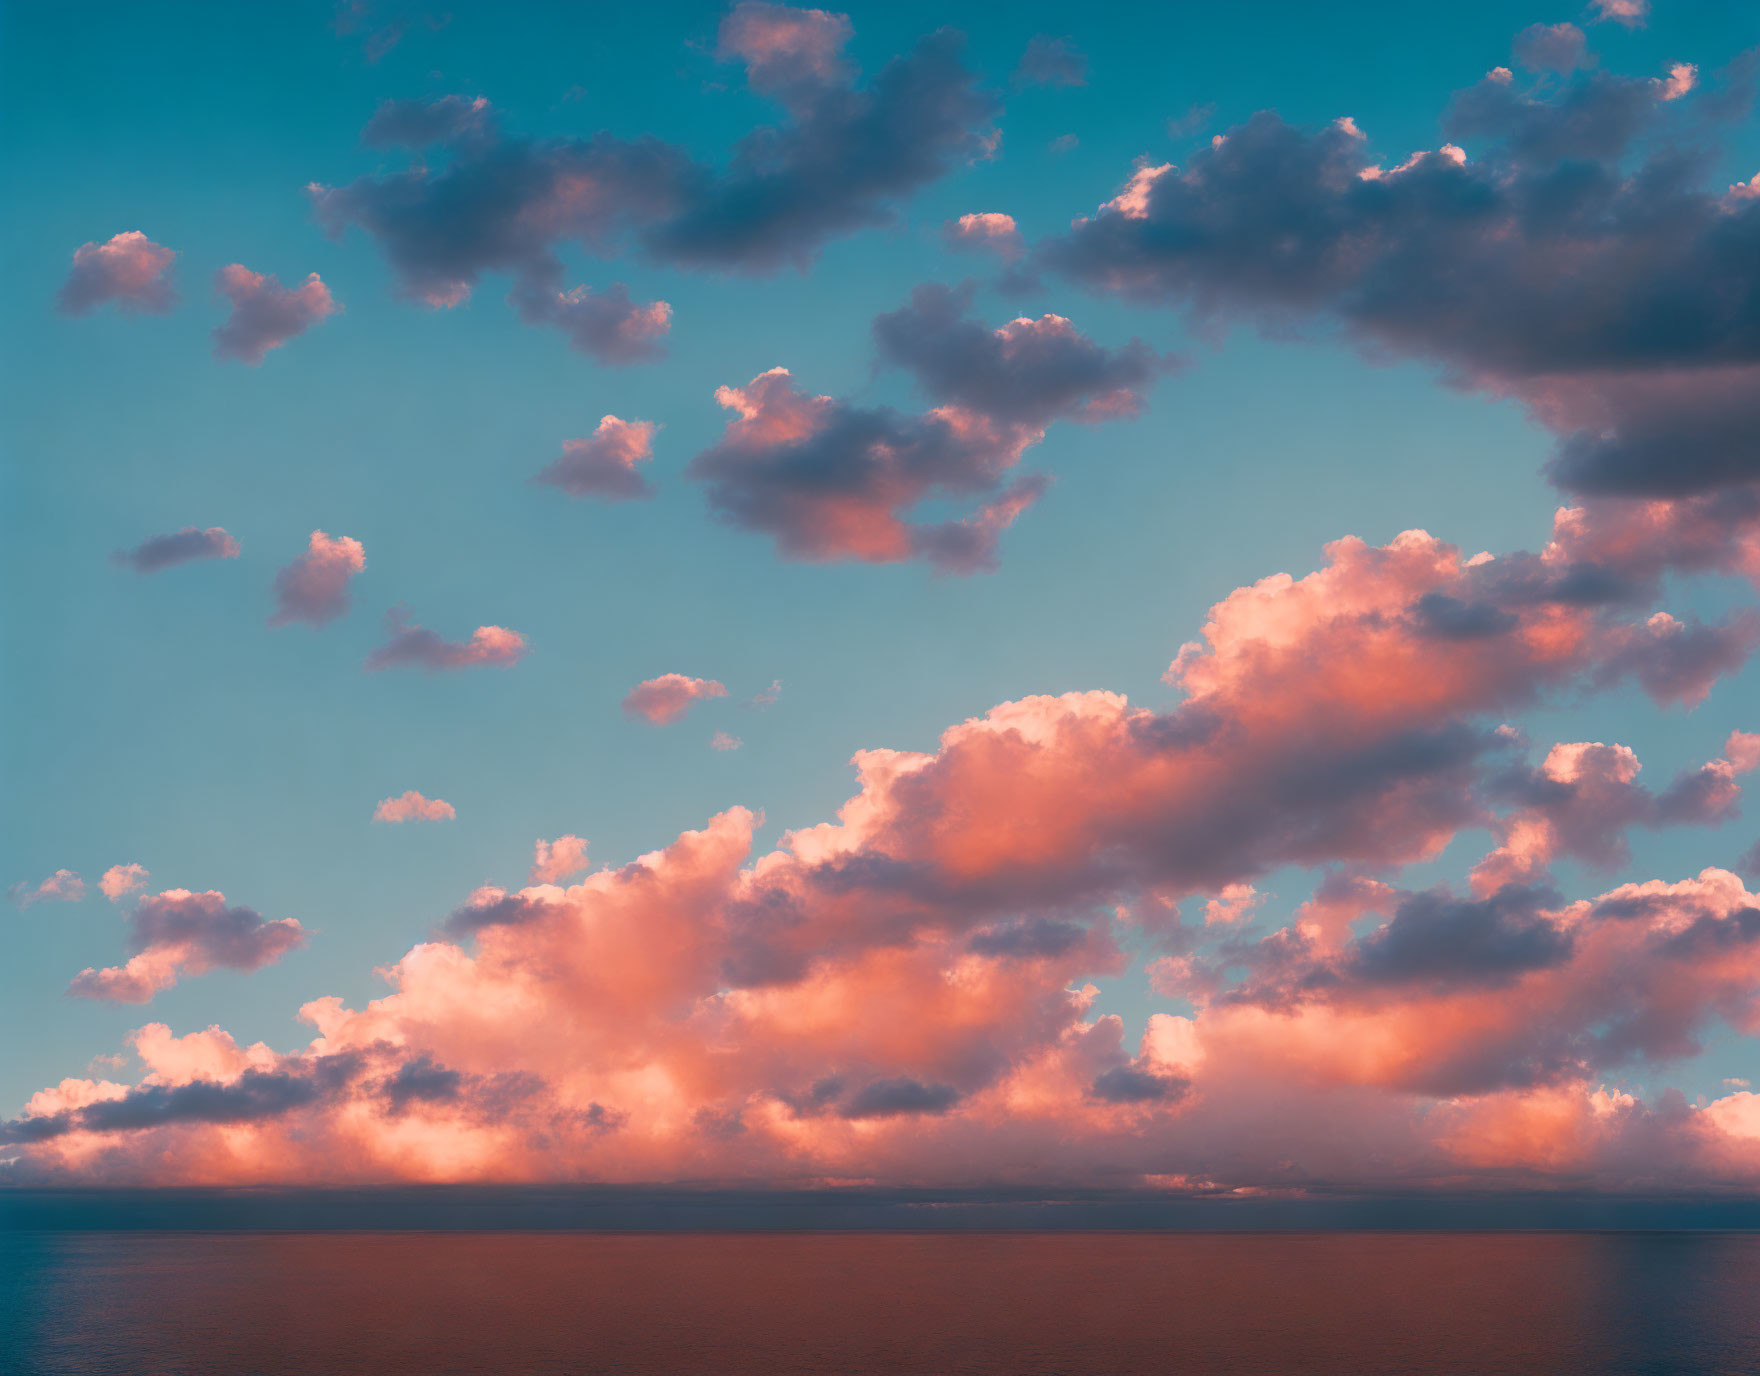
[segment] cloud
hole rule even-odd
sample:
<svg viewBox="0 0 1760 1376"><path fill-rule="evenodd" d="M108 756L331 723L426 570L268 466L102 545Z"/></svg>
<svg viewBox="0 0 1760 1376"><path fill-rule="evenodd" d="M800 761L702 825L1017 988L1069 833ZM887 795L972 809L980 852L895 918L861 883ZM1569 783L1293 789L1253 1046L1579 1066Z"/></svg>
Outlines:
<svg viewBox="0 0 1760 1376"><path fill-rule="evenodd" d="M1062 87L1083 86L1087 84L1087 59L1067 37L1054 38L1041 34L1030 39L1012 78L1016 86L1055 86Z"/></svg>
<svg viewBox="0 0 1760 1376"><path fill-rule="evenodd" d="M526 639L518 633L499 626L478 626L467 642L449 642L432 630L411 622L403 610L395 608L386 618L388 641L368 657L365 666L370 673L396 667L416 667L431 672L450 671L481 666L506 668L516 663L530 650Z"/></svg>
<svg viewBox="0 0 1760 1376"><path fill-rule="evenodd" d="M562 455L539 474L537 480L578 497L593 497L612 502L652 498L655 492L637 466L652 459L652 439L658 427L654 421L626 421L609 414L602 417L591 437L564 441Z"/></svg>
<svg viewBox="0 0 1760 1376"><path fill-rule="evenodd" d="M1532 71L1542 71L1567 76L1580 67L1590 65L1593 59L1588 55L1584 32L1571 23L1536 24L1527 27L1517 36L1513 48L1513 56L1520 65Z"/></svg>
<svg viewBox="0 0 1760 1376"><path fill-rule="evenodd" d="M138 231L118 233L105 243L87 242L74 252L70 274L57 295L57 308L67 315L82 316L105 302L115 302L119 308L133 312L166 313L178 302L169 276L177 252L154 242Z"/></svg>
<svg viewBox="0 0 1760 1376"><path fill-rule="evenodd" d="M44 901L65 902L78 902L85 897L85 882L79 873L67 869L59 869L34 887L22 881L9 887L7 896L20 910Z"/></svg>
<svg viewBox="0 0 1760 1376"><path fill-rule="evenodd" d="M526 323L555 325L567 335L574 349L610 366L657 361L666 355L661 342L671 330L671 306L660 299L640 306L632 301L624 284L618 283L598 294L583 285L561 292L547 285L521 284L509 297Z"/></svg>
<svg viewBox="0 0 1760 1376"><path fill-rule="evenodd" d="M1442 122L1451 145L1383 166L1360 131L1340 123L1304 131L1265 111L1195 152L1186 166L1139 166L1121 193L1034 253L1034 266L1066 274L1097 291L1184 308L1209 321L1243 320L1274 330L1313 316L1339 321L1373 354L1432 359L1448 381L1519 400L1559 438L1549 476L1589 503L1588 519L1613 521L1632 537L1640 514L1654 528L1694 526L1700 565L1757 568L1755 525L1760 522L1760 352L1749 314L1726 303L1747 299L1760 274L1748 245L1760 231L1760 203L1699 185L1702 165L1677 153L1681 140L1714 136L1721 116L1684 110L1706 99L1718 110L1742 105L1740 72L1694 100L1664 99L1685 85L1580 70L1537 95L1501 71L1456 96ZM1614 499L1676 503L1635 514ZM1576 60L1547 48L1546 61L1567 68Z"/></svg>
<svg viewBox="0 0 1760 1376"><path fill-rule="evenodd" d="M456 811L452 804L440 799L430 799L413 789L401 795L384 799L377 803L372 819L377 822L396 823L411 821L447 821L456 819Z"/></svg>
<svg viewBox="0 0 1760 1376"><path fill-rule="evenodd" d="M534 845L534 854L528 880L533 884L554 884L587 868L587 840L569 833L551 841L537 840Z"/></svg>
<svg viewBox="0 0 1760 1376"><path fill-rule="evenodd" d="M1645 26L1649 12L1649 0L1591 0L1592 17L1595 22L1615 22L1629 29Z"/></svg>
<svg viewBox="0 0 1760 1376"><path fill-rule="evenodd" d="M678 673L667 673L639 684L625 696L621 705L627 715L643 717L655 725L670 724L682 719L693 704L698 701L727 696L727 688L718 681L695 678Z"/></svg>
<svg viewBox="0 0 1760 1376"><path fill-rule="evenodd" d="M130 551L118 551L112 558L112 562L144 574L156 572L183 563L206 559L237 558L240 551L239 543L221 527L202 529L190 526L172 534L152 537Z"/></svg>
<svg viewBox="0 0 1760 1376"><path fill-rule="evenodd" d="M796 560L890 562L923 557L943 571L963 574L994 566L997 536L1044 491L1044 479L1028 478L1004 485L1008 472L1056 419L1092 422L1136 415L1147 383L1167 364L1139 340L1112 351L1094 343L1059 315L1017 319L993 330L965 316L969 294L937 286L918 287L906 306L873 322L877 351L884 362L908 369L938 405L918 416L801 392L785 368L770 369L743 387L721 387L716 400L735 415L718 442L691 461L686 475L705 485L712 510L729 524L771 535L783 557ZM906 520L911 508L940 495L987 498L971 516L932 525Z"/></svg>
<svg viewBox="0 0 1760 1376"><path fill-rule="evenodd" d="M502 132L490 109L453 95L422 108L406 101L381 108L368 129L375 141L424 141L423 160L407 170L365 177L343 186L309 188L319 219L333 234L357 226L379 243L406 296L436 309L458 305L491 273L512 276L515 302L534 322L562 325L582 348L620 360L647 355L666 323L665 303L633 308L623 294L562 293L561 247L572 243L603 259L633 248L653 260L685 268L756 272L809 263L828 240L890 221L909 196L984 152L995 103L963 65L960 35L939 30L862 83L842 52L852 32L847 16L742 2L720 26L718 56L745 66L748 87L780 108L781 121L749 131L718 166L652 137L533 140Z"/></svg>
<svg viewBox="0 0 1760 1376"><path fill-rule="evenodd" d="M722 730L718 730L713 733L709 744L713 750L720 752L727 752L739 749L743 744L741 738L732 735Z"/></svg>
<svg viewBox="0 0 1760 1376"><path fill-rule="evenodd" d="M100 879L99 889L107 899L113 902L119 902L126 896L144 887L150 872L142 865L135 863L110 866Z"/></svg>
<svg viewBox="0 0 1760 1376"><path fill-rule="evenodd" d="M366 567L362 543L349 537L334 537L318 529L310 534L307 551L277 573L275 583L278 610L268 619L271 627L302 621L317 627L337 618L349 610L348 582Z"/></svg>
<svg viewBox="0 0 1760 1376"><path fill-rule="evenodd" d="M305 931L296 919L265 920L247 907L227 907L223 893L172 889L141 899L128 916L131 957L124 966L83 970L69 986L69 992L80 997L119 1003L144 1003L185 976L199 975L217 967L252 972L276 961L305 942Z"/></svg>
<svg viewBox="0 0 1760 1376"><path fill-rule="evenodd" d="M985 212L963 215L943 226L943 240L951 249L976 248L995 253L1005 262L1013 261L1025 251L1025 242L1012 217L1003 213Z"/></svg>
<svg viewBox="0 0 1760 1376"><path fill-rule="evenodd" d="M232 315L213 331L215 356L260 366L269 351L279 347L342 309L316 273L312 273L298 288L284 289L274 275L257 274L237 263L218 270L214 287L232 302Z"/></svg>

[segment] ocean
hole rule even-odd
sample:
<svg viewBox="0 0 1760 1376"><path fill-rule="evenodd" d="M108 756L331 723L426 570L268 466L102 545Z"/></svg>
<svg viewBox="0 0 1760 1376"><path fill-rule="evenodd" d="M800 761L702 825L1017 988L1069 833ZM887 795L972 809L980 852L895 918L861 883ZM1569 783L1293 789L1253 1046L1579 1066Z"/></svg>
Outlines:
<svg viewBox="0 0 1760 1376"><path fill-rule="evenodd" d="M1410 1374L1601 1376L1672 1373L1748 1376L1760 1371L1760 1234L1749 1232L379 1232L15 1231L0 1235L0 1369L12 1376L349 1376L696 1374L719 1376L921 1373L925 1376L1084 1376L1088 1373Z"/></svg>

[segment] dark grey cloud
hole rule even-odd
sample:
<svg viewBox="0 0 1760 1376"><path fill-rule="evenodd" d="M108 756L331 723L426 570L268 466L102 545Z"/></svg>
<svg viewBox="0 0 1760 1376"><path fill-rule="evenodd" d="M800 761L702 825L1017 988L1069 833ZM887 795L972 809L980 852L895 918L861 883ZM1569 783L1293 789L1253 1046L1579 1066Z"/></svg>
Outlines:
<svg viewBox="0 0 1760 1376"><path fill-rule="evenodd" d="M849 30L837 16L743 3L723 27L721 56L746 61L751 88L780 105L783 119L745 134L721 166L700 162L689 152L649 136L632 140L609 135L541 141L504 133L485 104L452 95L432 102L390 101L375 114L364 135L370 143L420 145L427 150L420 166L310 191L320 220L333 234L357 226L379 243L407 296L437 306L460 302L488 274L511 274L527 317L558 324L589 341L604 329L605 304L575 312L533 308L558 294L564 273L556 250L572 243L602 257L635 247L652 259L680 266L763 273L790 263L804 267L831 237L891 221L898 203L960 164L986 154L986 129L997 107L963 64L961 36L946 30L929 35L863 83L837 53Z"/></svg>
<svg viewBox="0 0 1760 1376"><path fill-rule="evenodd" d="M1530 971L1558 966L1569 959L1574 945L1569 934L1543 916L1545 909L1559 907L1562 901L1553 891L1523 886L1509 886L1484 899L1462 899L1439 890L1412 894L1399 903L1390 921L1355 944L1342 972L1346 978L1381 985L1424 984L1433 987L1483 987L1503 985Z"/></svg>
<svg viewBox="0 0 1760 1376"><path fill-rule="evenodd" d="M932 1115L944 1113L954 1106L962 1096L958 1090L949 1085L923 1082L906 1076L873 1081L852 1095L840 1108L841 1117L856 1119L922 1114Z"/></svg>
<svg viewBox="0 0 1760 1376"><path fill-rule="evenodd" d="M1099 1074L1092 1083L1090 1091L1094 1098L1113 1103L1139 1103L1164 1102L1182 1097L1189 1088L1189 1081L1181 1077L1160 1073L1134 1063L1112 1068Z"/></svg>
<svg viewBox="0 0 1760 1376"><path fill-rule="evenodd" d="M118 552L112 556L112 562L140 573L151 573L188 562L209 559L236 558L240 552L238 542L222 527L198 528L190 526L171 534L151 537L132 549Z"/></svg>
<svg viewBox="0 0 1760 1376"><path fill-rule="evenodd" d="M1673 497L1743 488L1760 474L1760 197L1726 191L1711 156L1690 152L1746 107L1753 84L1741 63L1722 84L1669 101L1663 82L1588 71L1533 91L1501 71L1458 96L1444 118L1444 133L1465 143L1384 167L1348 121L1306 131L1262 111L1176 169L1143 168L1127 194L1038 248L1033 263L1103 291L1187 308L1204 317L1282 325L1311 315L1343 323L1373 351L1431 358L1454 380L1521 399L1560 439L1550 475L1575 493ZM1553 53L1555 66L1581 65Z"/></svg>

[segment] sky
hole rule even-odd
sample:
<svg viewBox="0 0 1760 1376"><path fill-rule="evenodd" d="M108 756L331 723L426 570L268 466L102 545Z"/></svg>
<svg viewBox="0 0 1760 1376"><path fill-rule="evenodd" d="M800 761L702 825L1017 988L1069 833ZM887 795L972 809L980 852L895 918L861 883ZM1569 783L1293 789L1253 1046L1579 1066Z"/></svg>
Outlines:
<svg viewBox="0 0 1760 1376"><path fill-rule="evenodd" d="M12 4L0 20L0 172L18 210L0 228L3 797L0 801L0 1183L332 1185L398 1181L1127 1186L1179 1192L1498 1189L1753 1192L1760 1170L1760 827L1742 796L1760 762L1760 125L1760 13L1735 3L1088 7L344 3L265 6Z"/></svg>

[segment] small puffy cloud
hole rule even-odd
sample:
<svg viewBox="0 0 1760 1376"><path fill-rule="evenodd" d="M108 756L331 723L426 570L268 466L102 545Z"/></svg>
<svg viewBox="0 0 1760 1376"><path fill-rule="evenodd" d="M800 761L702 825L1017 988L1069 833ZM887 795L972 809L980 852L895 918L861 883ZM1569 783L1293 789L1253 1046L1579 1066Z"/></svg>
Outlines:
<svg viewBox="0 0 1760 1376"><path fill-rule="evenodd" d="M1233 924L1248 918L1263 902L1265 897L1251 883L1239 882L1226 885L1219 894L1205 903L1204 916L1206 925Z"/></svg>
<svg viewBox="0 0 1760 1376"><path fill-rule="evenodd" d="M1698 68L1693 64L1681 62L1670 63L1667 77L1653 82L1662 101L1671 101L1681 98L1695 89L1698 79Z"/></svg>
<svg viewBox="0 0 1760 1376"><path fill-rule="evenodd" d="M375 808L373 820L377 822L400 823L411 821L436 821L455 820L456 814L453 805L441 799L431 799L412 789L401 795L381 800Z"/></svg>
<svg viewBox="0 0 1760 1376"><path fill-rule="evenodd" d="M76 996L111 1002L144 1003L185 975L199 975L217 967L252 972L278 960L290 950L304 944L306 933L297 919L267 921L247 906L228 907L222 892L173 889L143 899L129 915L131 959L123 966L83 970L71 983L68 991Z"/></svg>
<svg viewBox="0 0 1760 1376"><path fill-rule="evenodd" d="M151 573L192 561L237 558L240 550L238 542L222 527L199 528L190 525L174 533L149 538L131 550L116 552L111 561L140 573Z"/></svg>
<svg viewBox="0 0 1760 1376"><path fill-rule="evenodd" d="M1025 241L1012 217L1004 213L981 212L961 215L958 219L947 223L943 229L943 240L949 247L957 249L978 249L994 252L1005 261L1012 261L1025 252Z"/></svg>
<svg viewBox="0 0 1760 1376"><path fill-rule="evenodd" d="M749 705L759 710L763 710L775 704L780 698L782 687L781 679L772 680L771 685L757 694L750 700Z"/></svg>
<svg viewBox="0 0 1760 1376"><path fill-rule="evenodd" d="M537 481L553 486L577 497L588 496L610 501L648 499L654 491L636 466L652 459L652 440L658 425L649 421L627 421L609 413L602 417L591 437L563 441L563 454L537 476Z"/></svg>
<svg viewBox="0 0 1760 1376"><path fill-rule="evenodd" d="M533 884L556 884L586 868L588 845L587 839L571 834L565 834L552 841L538 840L534 843L534 856L528 880Z"/></svg>
<svg viewBox="0 0 1760 1376"><path fill-rule="evenodd" d="M16 883L8 889L8 897L19 909L27 908L39 902L50 901L72 902L81 900L85 893L85 885L82 877L77 872L65 868L59 869L34 887L25 882Z"/></svg>
<svg viewBox="0 0 1760 1376"><path fill-rule="evenodd" d="M283 288L275 276L256 273L237 263L223 268L215 275L215 288L232 302L231 318L213 331L216 356L258 366L270 352L342 309L316 272L297 288Z"/></svg>
<svg viewBox="0 0 1760 1376"><path fill-rule="evenodd" d="M100 880L99 887L106 898L114 902L143 887L150 872L138 862L113 866L106 870Z"/></svg>
<svg viewBox="0 0 1760 1376"><path fill-rule="evenodd" d="M432 672L457 670L473 667L511 667L528 652L529 646L522 634L499 626L478 626L467 642L449 642L436 632L411 622L403 610L395 608L387 617L388 641L368 657L365 668L372 672L397 667L417 667Z"/></svg>
<svg viewBox="0 0 1760 1376"><path fill-rule="evenodd" d="M521 283L509 297L527 324L549 324L565 332L573 348L604 364L617 365L656 361L666 356L662 342L671 330L671 304L659 299L642 305L631 300L626 285L617 282L601 293L582 285L562 292L545 282Z"/></svg>
<svg viewBox="0 0 1760 1376"><path fill-rule="evenodd" d="M720 752L727 752L739 749L743 743L742 739L722 730L716 730L711 737L710 745L713 750Z"/></svg>
<svg viewBox="0 0 1760 1376"><path fill-rule="evenodd" d="M749 83L756 90L781 96L786 103L790 94L802 95L802 88L822 88L847 80L848 70L840 54L854 33L848 16L819 9L805 9L753 0L740 0L722 21L718 36L718 57L744 63Z"/></svg>
<svg viewBox="0 0 1760 1376"><path fill-rule="evenodd" d="M1017 86L1056 86L1065 87L1086 85L1087 59L1067 37L1055 38L1041 34L1031 38L1016 69L1013 80Z"/></svg>
<svg viewBox="0 0 1760 1376"><path fill-rule="evenodd" d="M278 606L268 623L274 627L300 621L319 626L347 612L349 603L347 591L349 580L365 568L364 549L360 541L347 537L334 537L321 530L311 532L306 552L279 571L274 582Z"/></svg>
<svg viewBox="0 0 1760 1376"><path fill-rule="evenodd" d="M57 309L68 315L83 315L105 302L115 302L119 308L134 312L165 313L177 303L169 275L177 252L154 242L138 231L121 232L104 243L88 242L75 251L69 276L57 295Z"/></svg>
<svg viewBox="0 0 1760 1376"><path fill-rule="evenodd" d="M1595 22L1615 22L1627 28L1642 27L1649 16L1649 0L1591 0L1591 19Z"/></svg>
<svg viewBox="0 0 1760 1376"><path fill-rule="evenodd" d="M1583 31L1575 25L1567 22L1547 25L1536 23L1523 30L1515 39L1512 50L1515 60L1530 71L1545 71L1567 76L1579 68L1592 65Z"/></svg>
<svg viewBox="0 0 1760 1376"><path fill-rule="evenodd" d="M623 710L629 715L642 717L656 725L670 724L681 719L696 701L727 696L727 688L718 681L696 678L679 673L667 673L639 684L627 694L622 703Z"/></svg>
<svg viewBox="0 0 1760 1376"><path fill-rule="evenodd" d="M1047 146L1049 152L1055 155L1062 155L1076 149L1079 145L1079 137L1073 133L1065 133L1051 140Z"/></svg>

